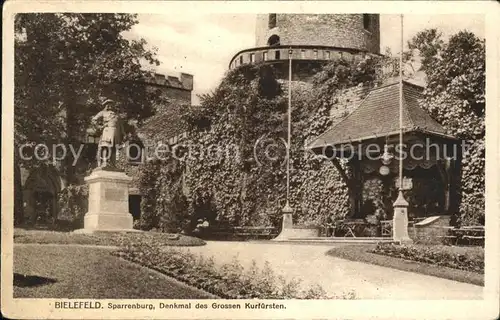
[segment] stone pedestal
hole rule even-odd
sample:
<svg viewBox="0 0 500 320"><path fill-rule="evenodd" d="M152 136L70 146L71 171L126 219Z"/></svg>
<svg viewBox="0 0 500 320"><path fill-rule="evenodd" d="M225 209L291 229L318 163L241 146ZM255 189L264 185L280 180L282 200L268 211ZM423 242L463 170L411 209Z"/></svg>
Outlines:
<svg viewBox="0 0 500 320"><path fill-rule="evenodd" d="M398 197L394 203L393 230L393 240L403 244L410 243L414 242L409 238L408 231L408 202L404 198L402 191L399 191Z"/></svg>
<svg viewBox="0 0 500 320"><path fill-rule="evenodd" d="M80 232L107 231L133 231L133 218L129 211L129 184L132 179L123 172L100 169L96 169L88 176L85 179L89 186L89 194L88 199L89 203L88 210L84 218L84 229Z"/></svg>

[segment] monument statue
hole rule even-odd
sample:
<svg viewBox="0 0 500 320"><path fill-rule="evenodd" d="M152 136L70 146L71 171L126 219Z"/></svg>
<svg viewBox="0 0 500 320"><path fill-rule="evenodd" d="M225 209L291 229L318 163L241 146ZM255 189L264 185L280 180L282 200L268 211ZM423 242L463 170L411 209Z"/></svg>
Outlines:
<svg viewBox="0 0 500 320"><path fill-rule="evenodd" d="M123 123L116 111L116 106L113 100L108 99L103 102L104 109L98 113L92 118L92 121L95 125L101 118L103 122L102 128L103 126L102 134L98 146L97 157L98 167L116 167L116 156L118 147L122 144L126 135L125 134Z"/></svg>
<svg viewBox="0 0 500 320"><path fill-rule="evenodd" d="M102 119L102 133L98 146L97 158L98 162L98 170L93 170L88 176L84 178L89 187L88 210L84 218L84 228L74 231L81 233L90 233L98 231L124 231L128 232L133 231L133 218L129 211L129 185L132 180L125 172L116 169L116 156L118 147L121 146L125 139L125 133L123 123L117 112L115 102L109 99L103 102L104 109L97 114L92 119L92 123L96 126L98 120Z"/></svg>

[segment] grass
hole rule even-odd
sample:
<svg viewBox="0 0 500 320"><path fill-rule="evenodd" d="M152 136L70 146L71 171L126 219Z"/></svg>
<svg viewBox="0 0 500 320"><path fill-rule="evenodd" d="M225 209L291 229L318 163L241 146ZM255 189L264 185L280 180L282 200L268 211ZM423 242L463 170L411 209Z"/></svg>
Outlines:
<svg viewBox="0 0 500 320"><path fill-rule="evenodd" d="M64 298L121 299L208 299L212 296L200 290L186 286L153 271L110 255L110 250L100 248L63 246L15 245L14 250L14 271L15 275L14 298Z"/></svg>
<svg viewBox="0 0 500 320"><path fill-rule="evenodd" d="M484 274L441 266L426 263L407 260L400 258L378 254L369 252L375 249L375 245L350 245L335 248L328 251L326 255L342 258L347 260L356 261L397 269L399 270L413 272L447 279L477 285L484 286ZM475 250L479 249L470 247L448 247L461 252Z"/></svg>
<svg viewBox="0 0 500 320"><path fill-rule="evenodd" d="M40 230L28 230L15 228L14 233L14 243L60 244L100 245L105 246L121 246L126 243L146 242L166 246L199 246L207 244L202 240L195 237L180 235L179 239L175 240L171 239L171 234L152 232L99 232L91 234L78 234L70 232L64 232Z"/></svg>

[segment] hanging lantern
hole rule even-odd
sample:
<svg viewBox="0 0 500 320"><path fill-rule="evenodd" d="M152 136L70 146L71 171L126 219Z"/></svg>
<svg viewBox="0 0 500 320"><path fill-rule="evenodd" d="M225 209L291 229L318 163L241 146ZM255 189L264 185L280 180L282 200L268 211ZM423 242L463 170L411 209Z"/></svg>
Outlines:
<svg viewBox="0 0 500 320"><path fill-rule="evenodd" d="M389 147L386 143L384 146L384 152L381 158L382 163L386 166L390 164L390 163L394 157L394 155L393 154L389 152Z"/></svg>
<svg viewBox="0 0 500 320"><path fill-rule="evenodd" d="M387 176L390 172L390 168L388 166L384 165L380 167L379 172L382 176Z"/></svg>

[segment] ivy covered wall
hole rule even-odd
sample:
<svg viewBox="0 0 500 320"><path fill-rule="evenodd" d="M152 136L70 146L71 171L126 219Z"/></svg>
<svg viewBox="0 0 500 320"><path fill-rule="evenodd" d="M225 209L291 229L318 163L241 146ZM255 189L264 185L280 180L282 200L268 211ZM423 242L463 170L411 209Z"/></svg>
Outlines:
<svg viewBox="0 0 500 320"><path fill-rule="evenodd" d="M177 163L183 174L183 182L187 187L185 192L190 220L207 220L210 224L238 226L278 226L286 197L286 155L288 84L275 79L272 67L263 65L251 66L247 65L230 71L214 91L202 97L201 107L186 108L183 118L189 126L188 139L180 144L183 156ZM341 219L350 211L346 186L337 170L330 161L318 159L306 149L307 143L344 117L355 108L368 92L376 78L379 61L374 59L353 62L342 60L330 63L308 83L292 81L292 125L290 191L290 203L295 211L294 221L299 224L310 225L322 224L333 215ZM155 183L154 189L144 193L143 207L144 217L160 215L162 194L168 198L177 190L177 183L164 178L161 184ZM155 170L150 163L147 167L154 171L144 170L142 182L157 181L164 174L159 167Z"/></svg>
<svg viewBox="0 0 500 320"><path fill-rule="evenodd" d="M285 144L287 133L287 105L288 83L276 81L272 67L263 65L246 65L229 71L218 87L212 92L202 97L200 107L186 107L183 116L188 128L184 151L186 156L175 163L180 173L176 179L164 179L161 167L169 164L168 160L148 173L152 179L141 179L149 187L155 181L155 192L144 193L142 216L171 214L186 220L191 229L200 221L206 220L211 224L236 226L267 225L279 226L286 195ZM332 216L339 219L348 214L350 205L346 186L339 173L330 161L317 159L305 149L306 144L349 114L367 94L369 89L383 80L381 68L390 59L381 57L352 61L333 61L316 74L310 82L292 82L292 121L290 203L294 210L294 222L302 225L322 224ZM451 134L468 142L470 146L463 156L460 217L462 224L484 223L484 42L467 33L460 33L450 38L449 43L439 48L439 52L446 53L446 59L431 59L424 63L428 83L421 106ZM365 185L364 196L375 200L380 192L380 182L375 179ZM169 199L175 199L166 211L159 201L162 192ZM439 203L440 199L436 198L418 202ZM453 59L461 59L459 71L455 66ZM415 188L428 188L415 180ZM385 208L392 199L382 199Z"/></svg>

